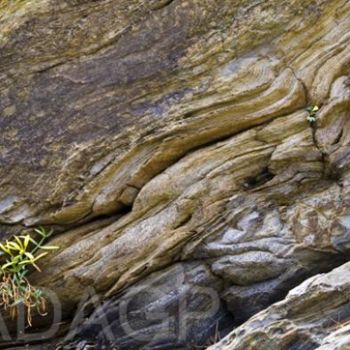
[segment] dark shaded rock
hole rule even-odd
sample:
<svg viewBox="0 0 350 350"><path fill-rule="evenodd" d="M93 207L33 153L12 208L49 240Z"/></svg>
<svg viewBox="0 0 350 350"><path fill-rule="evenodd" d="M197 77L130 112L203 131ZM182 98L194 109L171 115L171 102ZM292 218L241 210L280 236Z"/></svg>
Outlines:
<svg viewBox="0 0 350 350"><path fill-rule="evenodd" d="M231 328L233 324L233 318L225 309L218 294L222 289L222 281L212 275L205 265L198 263L186 263L184 264L177 264L159 273L154 273L141 282L136 284L122 296L108 300L100 307L81 325L75 338L69 345L64 345L62 349L73 349L81 343L80 339L93 345L98 349L109 349L116 348L122 350L145 349L192 349L192 347L207 345L210 338L217 339Z"/></svg>

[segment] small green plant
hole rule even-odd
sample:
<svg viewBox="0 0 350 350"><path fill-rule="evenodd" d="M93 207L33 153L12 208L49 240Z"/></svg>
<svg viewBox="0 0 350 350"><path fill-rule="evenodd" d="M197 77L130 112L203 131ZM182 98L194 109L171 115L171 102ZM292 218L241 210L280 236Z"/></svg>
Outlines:
<svg viewBox="0 0 350 350"><path fill-rule="evenodd" d="M32 314L32 310L36 309L39 314L44 315L46 311L46 300L41 289L32 286L26 276L32 268L41 271L37 263L38 261L49 253L48 251L58 249L58 247L44 245L44 242L52 235L53 231L51 230L48 231L42 227L33 230L41 238L37 241L28 234L18 236L14 236L12 241L7 240L5 244L0 243L0 250L6 261L0 268L0 272L2 279L0 282L0 304L4 309L9 311L11 318L16 318L18 314L18 305L23 304L27 311L27 322L31 327Z"/></svg>
<svg viewBox="0 0 350 350"><path fill-rule="evenodd" d="M317 106L311 106L306 109L308 113L307 120L311 123L317 122L316 121L316 116L317 112L319 109L319 107Z"/></svg>

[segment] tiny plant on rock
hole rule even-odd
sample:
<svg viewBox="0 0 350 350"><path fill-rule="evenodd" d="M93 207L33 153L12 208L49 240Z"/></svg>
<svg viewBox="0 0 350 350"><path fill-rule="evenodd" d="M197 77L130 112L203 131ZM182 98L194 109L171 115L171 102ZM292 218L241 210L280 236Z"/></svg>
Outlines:
<svg viewBox="0 0 350 350"><path fill-rule="evenodd" d="M37 241L28 234L18 236L14 236L13 240L0 243L0 255L4 256L5 261L0 268L1 279L0 282L0 304L4 309L9 311L11 318L16 318L18 314L17 306L22 303L25 307L27 312L27 322L31 327L32 311L34 308L40 315L44 315L46 310L46 300L41 289L32 286L26 276L32 268L41 271L37 263L38 261L49 253L48 251L58 249L58 247L44 245L45 241L52 235L53 231L41 227L33 230L40 237Z"/></svg>
<svg viewBox="0 0 350 350"><path fill-rule="evenodd" d="M306 109L308 113L307 120L311 123L315 123L316 121L316 116L317 112L319 109L319 107L317 106L311 106Z"/></svg>

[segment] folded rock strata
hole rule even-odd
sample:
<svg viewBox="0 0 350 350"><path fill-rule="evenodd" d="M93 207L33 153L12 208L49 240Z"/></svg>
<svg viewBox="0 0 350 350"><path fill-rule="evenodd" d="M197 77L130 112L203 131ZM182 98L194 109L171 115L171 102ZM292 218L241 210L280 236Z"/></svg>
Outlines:
<svg viewBox="0 0 350 350"><path fill-rule="evenodd" d="M203 347L218 332L224 333L285 296L288 291L312 275L332 269L348 261L350 244L349 142L350 68L350 3L344 0L282 1L228 0L174 1L109 0L15 1L5 0L0 5L0 225L3 239L24 228L44 225L55 228L56 235L52 242L61 248L48 259L42 272L30 275L32 283L54 290L62 303L65 322L71 323L77 306L90 286L109 306L111 327L120 340L112 346L138 349L149 345L151 349L192 348L191 340ZM164 297L156 309L152 296L137 303L138 313L150 308L173 317L183 289L170 281L180 281L184 274L191 280L183 288L206 284L218 295L218 312L203 320L201 327L189 322L182 339L162 337L162 323L137 321L136 333L159 332L160 338L149 344L123 333L123 323L118 315L123 298L149 286L161 293L175 293L174 299ZM78 338L69 339L61 346L89 346L87 333L99 335L99 327L93 328L104 307L95 306L81 326L77 324ZM342 343L346 328L324 338L325 344ZM316 123L309 123L306 107L319 106ZM96 346L108 346L103 337L98 335ZM193 297L193 305L201 304L203 296Z"/></svg>

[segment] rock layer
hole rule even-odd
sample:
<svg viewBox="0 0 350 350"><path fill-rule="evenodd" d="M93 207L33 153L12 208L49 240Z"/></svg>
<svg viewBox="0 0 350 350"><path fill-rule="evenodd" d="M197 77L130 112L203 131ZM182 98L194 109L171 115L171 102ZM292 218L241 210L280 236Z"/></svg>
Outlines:
<svg viewBox="0 0 350 350"><path fill-rule="evenodd" d="M111 327L121 340L115 346L140 348L146 346L122 333L122 323L117 316L121 299L143 286L175 294L174 300L164 299L156 310L166 312L169 319L174 316L174 303L181 300L181 287L170 282L178 277L178 266L188 270L190 280L183 288L206 282L218 295L220 310L196 328L193 321L185 327L182 342L170 336L150 345L152 349L191 348L189 337L201 346L208 343L219 319L225 322L214 333L225 333L229 324L232 328L286 295L289 290L314 274L332 269L348 260L350 224L349 188L350 20L350 3L344 0L283 1L227 0L158 1L122 0L7 1L0 4L0 188L0 223L4 238L26 227L45 225L56 229L54 241L61 249L47 260L44 271L30 276L33 283L53 289L61 300L65 322L70 323L87 287L91 287L111 308ZM80 335L62 346L87 345L86 331L100 333L92 325L105 309L94 306L90 318L77 327ZM139 321L136 333L152 329L162 329L162 323ZM319 106L316 123L309 123L306 107ZM344 334L340 331L325 338L325 343L341 342ZM147 298L136 307L145 311L155 301ZM105 342L99 335L96 347ZM194 296L193 305L203 302ZM168 281L158 286L158 278Z"/></svg>
<svg viewBox="0 0 350 350"><path fill-rule="evenodd" d="M348 349L350 345L349 332L350 303L350 281L349 276L350 264L348 263L327 274L318 275L309 279L288 293L284 300L273 305L253 317L217 344L208 348L208 350L220 350L259 349L263 350L316 349L321 350Z"/></svg>

